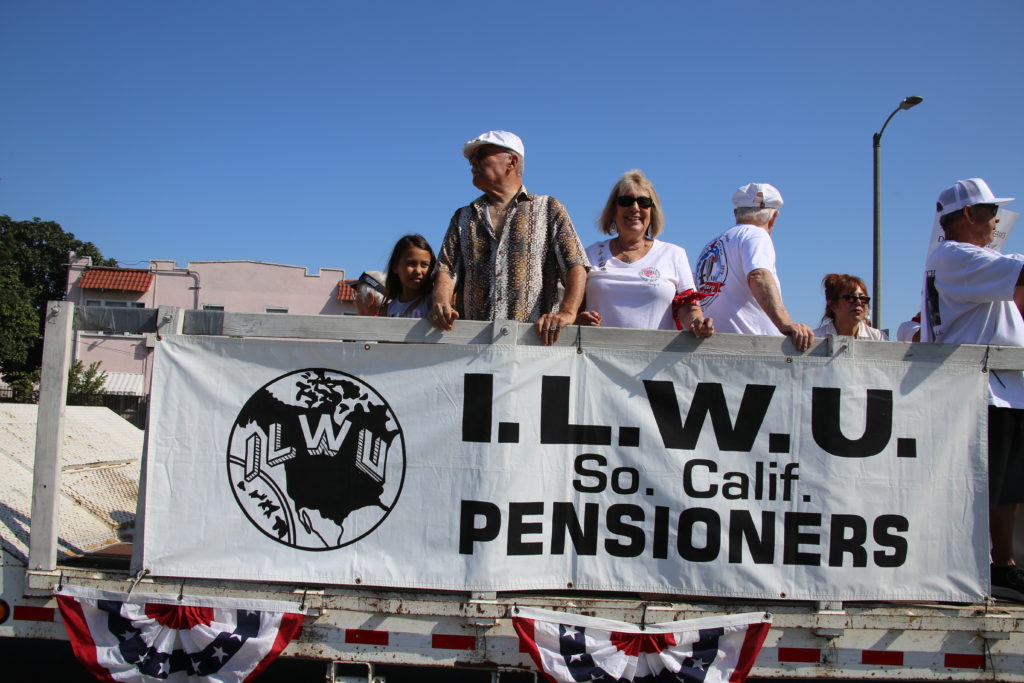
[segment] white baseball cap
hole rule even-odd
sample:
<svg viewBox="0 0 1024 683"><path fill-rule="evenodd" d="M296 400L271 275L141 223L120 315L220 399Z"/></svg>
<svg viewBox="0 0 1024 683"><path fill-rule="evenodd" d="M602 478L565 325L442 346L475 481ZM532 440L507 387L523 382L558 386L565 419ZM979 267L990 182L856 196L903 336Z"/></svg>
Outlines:
<svg viewBox="0 0 1024 683"><path fill-rule="evenodd" d="M383 272L376 270L363 272L358 279L355 286L365 285L371 289L376 291L383 295L385 292L385 276Z"/></svg>
<svg viewBox="0 0 1024 683"><path fill-rule="evenodd" d="M995 196L985 181L980 178L971 178L964 180L959 180L953 185L943 190L940 194L937 201L937 212L939 217L952 213L965 207L977 204L991 204L1002 205L1012 202L1014 198L999 198Z"/></svg>
<svg viewBox="0 0 1024 683"><path fill-rule="evenodd" d="M735 207L740 208L747 207L762 208L772 208L777 209L783 205L783 199L776 187L766 183L750 183L739 188L734 194L732 200Z"/></svg>
<svg viewBox="0 0 1024 683"><path fill-rule="evenodd" d="M508 149L517 153L521 158L525 158L524 146L522 141L516 134L506 131L497 130L486 132L473 139L466 142L463 147L463 154L467 159L479 147L486 145L494 145Z"/></svg>

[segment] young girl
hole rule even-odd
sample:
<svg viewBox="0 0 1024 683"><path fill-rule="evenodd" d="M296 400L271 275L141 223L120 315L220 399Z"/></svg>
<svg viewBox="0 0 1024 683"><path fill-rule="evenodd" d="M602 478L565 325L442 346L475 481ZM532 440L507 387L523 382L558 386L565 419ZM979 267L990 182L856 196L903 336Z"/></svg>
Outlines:
<svg viewBox="0 0 1024 683"><path fill-rule="evenodd" d="M418 234L408 234L399 239L394 248L388 263L385 287L386 317L425 318L427 312L433 287L433 271L436 259L433 250L425 238Z"/></svg>

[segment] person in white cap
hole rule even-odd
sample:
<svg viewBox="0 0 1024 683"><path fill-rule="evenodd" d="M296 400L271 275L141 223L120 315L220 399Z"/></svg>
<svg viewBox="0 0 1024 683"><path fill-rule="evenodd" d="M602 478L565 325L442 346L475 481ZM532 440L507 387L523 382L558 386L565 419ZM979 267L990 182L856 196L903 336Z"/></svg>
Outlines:
<svg viewBox="0 0 1024 683"><path fill-rule="evenodd" d="M788 335L798 350L806 350L813 340L813 331L808 325L794 323L783 303L780 284L775 267L775 252L771 236L783 199L776 188L766 183L750 183L738 189L732 198L736 225L707 244L698 257L695 272L698 288L703 297L701 304L705 315L714 319L717 332L766 335Z"/></svg>
<svg viewBox="0 0 1024 683"><path fill-rule="evenodd" d="M996 197L985 181L978 177L959 181L940 193L937 204L938 217L945 238L926 259L921 322L921 341L960 344L1024 346L1024 320L1020 310L1024 303L1024 254L1002 254L985 246L993 240L998 222L998 208L1014 199ZM1018 506L1024 499L1024 371L991 371L989 375L988 422L990 537L992 548L992 592L994 596L1024 601L1024 570L1015 566L1013 556L1014 515Z"/></svg>
<svg viewBox="0 0 1024 683"><path fill-rule="evenodd" d="M377 316L384 298L385 286L385 278L383 273L379 271L367 271L362 273L353 286L355 293L355 302L358 314L362 316Z"/></svg>
<svg viewBox="0 0 1024 683"><path fill-rule="evenodd" d="M522 182L525 149L519 137L507 131L489 131L463 144L463 154L470 163L473 184L484 194L455 212L439 252L432 305L428 317L436 327L450 331L457 319L482 320L506 319L534 323L540 340L548 346L558 340L561 329L572 324L582 301L589 262L565 207L556 198L528 193Z"/></svg>

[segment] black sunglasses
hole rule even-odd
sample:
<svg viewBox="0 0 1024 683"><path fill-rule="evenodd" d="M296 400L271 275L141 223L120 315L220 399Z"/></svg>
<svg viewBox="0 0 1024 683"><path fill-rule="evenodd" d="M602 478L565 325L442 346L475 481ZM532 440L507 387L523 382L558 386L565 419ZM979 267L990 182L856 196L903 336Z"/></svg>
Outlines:
<svg viewBox="0 0 1024 683"><path fill-rule="evenodd" d="M872 299L868 296L864 295L844 294L840 297L850 303L859 303L865 305L869 304Z"/></svg>
<svg viewBox="0 0 1024 683"><path fill-rule="evenodd" d="M979 207L983 207L989 210L994 217L998 213L999 205L990 203L981 203L970 206L973 209Z"/></svg>
<svg viewBox="0 0 1024 683"><path fill-rule="evenodd" d="M621 195L617 197L616 202L620 207L631 207L635 202L642 208L647 209L653 207L653 201L651 197L643 196Z"/></svg>

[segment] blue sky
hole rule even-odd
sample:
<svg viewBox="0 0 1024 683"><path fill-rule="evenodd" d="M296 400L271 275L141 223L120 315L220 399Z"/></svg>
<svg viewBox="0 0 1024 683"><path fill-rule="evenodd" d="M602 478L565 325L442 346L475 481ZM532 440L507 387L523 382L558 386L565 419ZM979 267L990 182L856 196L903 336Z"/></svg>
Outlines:
<svg viewBox="0 0 1024 683"><path fill-rule="evenodd" d="M476 197L460 144L487 129L511 129L526 141L526 187L564 201L586 246L600 238L594 225L611 185L626 169L641 168L656 185L667 213L665 239L685 247L693 261L703 244L732 224L730 196L740 184L759 180L777 185L786 200L775 234L784 299L796 319L816 326L823 308L820 281L826 272L852 272L871 282L872 216L871 136L906 95L921 95L925 103L895 116L883 137L883 326L894 327L917 310L923 261L937 193L959 178L982 176L998 195L1023 198L1007 208L1024 211L1024 128L1021 124L1024 1L729 2L520 2L503 6L477 2L177 1L173 2L9 0L0 6L0 78L6 102L0 113L0 211L18 219L52 219L126 266L144 266L149 259L248 259L359 272L382 267L396 238L417 231L438 245L453 211ZM1011 236L1007 251L1024 251L1023 227Z"/></svg>

